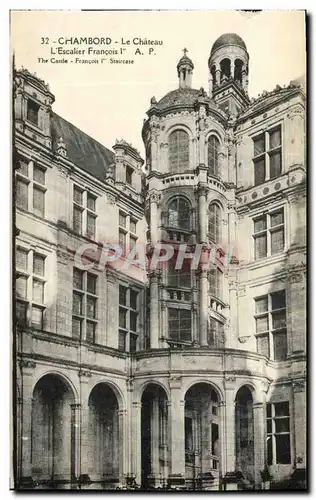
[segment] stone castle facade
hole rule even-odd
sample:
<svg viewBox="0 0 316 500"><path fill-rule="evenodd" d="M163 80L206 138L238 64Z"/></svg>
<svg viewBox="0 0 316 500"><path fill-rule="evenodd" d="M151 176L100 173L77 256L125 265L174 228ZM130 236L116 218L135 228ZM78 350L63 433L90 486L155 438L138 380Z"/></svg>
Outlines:
<svg viewBox="0 0 316 500"><path fill-rule="evenodd" d="M192 88L193 63L185 51L177 66L180 87L160 99L152 98L142 132L145 149L145 162L131 144L119 139L111 151L53 112L54 97L47 84L24 69L14 72L14 115L15 268L14 354L15 380L15 475L17 488L112 489L123 486L224 490L304 485L306 465L306 401L305 264L306 260L305 217L305 89L295 81L251 100L248 95L249 56L245 43L237 34L224 34L214 42L209 59L209 90ZM149 271L136 266L124 266L124 253L118 262L100 267L95 258L109 241L127 250L142 244L150 260L158 243L170 244L177 255L181 246L191 257L198 247L212 259L193 270L188 255L180 271L175 268L175 258ZM75 258L78 248L86 248L84 266L79 266Z"/></svg>

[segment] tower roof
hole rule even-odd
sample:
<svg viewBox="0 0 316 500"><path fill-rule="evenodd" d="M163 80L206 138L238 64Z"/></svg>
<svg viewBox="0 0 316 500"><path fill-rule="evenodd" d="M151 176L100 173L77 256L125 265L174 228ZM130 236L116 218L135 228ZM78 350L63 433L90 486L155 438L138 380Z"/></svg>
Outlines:
<svg viewBox="0 0 316 500"><path fill-rule="evenodd" d="M247 48L245 43L240 36L234 33L228 33L221 35L214 43L211 50L211 55L218 49L227 45L236 45L242 48L247 51Z"/></svg>
<svg viewBox="0 0 316 500"><path fill-rule="evenodd" d="M179 61L177 65L178 72L182 65L187 65L191 67L191 69L194 69L194 65L192 61L187 55L188 50L185 48L184 47L183 52L184 54Z"/></svg>

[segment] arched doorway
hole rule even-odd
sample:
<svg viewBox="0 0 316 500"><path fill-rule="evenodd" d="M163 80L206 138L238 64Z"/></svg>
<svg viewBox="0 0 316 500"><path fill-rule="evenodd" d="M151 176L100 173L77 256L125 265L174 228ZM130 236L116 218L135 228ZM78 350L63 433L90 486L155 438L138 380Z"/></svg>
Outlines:
<svg viewBox="0 0 316 500"><path fill-rule="evenodd" d="M142 487L147 488L151 486L166 486L167 482L169 468L168 451L168 399L165 390L160 386L156 384L150 384L145 389L142 396L141 423L141 451Z"/></svg>
<svg viewBox="0 0 316 500"><path fill-rule="evenodd" d="M214 489L218 489L219 485L219 478L221 462L220 443L220 430L219 399L217 393L209 384L203 383L197 383L188 390L185 396L185 463L186 487L199 490L209 488Z"/></svg>
<svg viewBox="0 0 316 500"><path fill-rule="evenodd" d="M52 374L48 374L41 378L37 383L33 391L32 406L32 441L31 452L32 474L34 480L41 484L54 487L60 483L65 482L70 483L75 474L75 440L74 411L71 405L75 402L73 392L69 385L60 377Z"/></svg>
<svg viewBox="0 0 316 500"><path fill-rule="evenodd" d="M238 391L236 397L235 413L236 431L236 470L241 471L247 480L252 484L254 480L254 432L253 409L253 399L251 391L247 386L243 386Z"/></svg>
<svg viewBox="0 0 316 500"><path fill-rule="evenodd" d="M120 440L119 417L118 411L119 409L117 398L112 388L105 383L98 383L92 390L89 397L88 406L88 429L87 454L89 477L92 482L99 483L106 488L111 488L116 486L119 481L119 465L122 460L121 452L122 452Z"/></svg>

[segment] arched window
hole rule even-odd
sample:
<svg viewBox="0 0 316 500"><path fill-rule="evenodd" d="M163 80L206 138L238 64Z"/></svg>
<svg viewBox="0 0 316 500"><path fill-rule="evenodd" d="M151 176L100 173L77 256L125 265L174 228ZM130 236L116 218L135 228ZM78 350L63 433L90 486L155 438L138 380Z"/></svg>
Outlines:
<svg viewBox="0 0 316 500"><path fill-rule="evenodd" d="M222 82L230 78L231 76L231 63L230 59L226 58L220 62L221 76L221 82Z"/></svg>
<svg viewBox="0 0 316 500"><path fill-rule="evenodd" d="M216 244L220 244L221 230L220 224L221 216L221 209L217 203L212 203L209 205L208 216L208 233L210 241L211 241Z"/></svg>
<svg viewBox="0 0 316 500"><path fill-rule="evenodd" d="M188 201L181 197L177 197L170 202L168 209L168 226L180 229L190 230L190 205Z"/></svg>
<svg viewBox="0 0 316 500"><path fill-rule="evenodd" d="M234 71L234 79L240 83L242 83L242 79L243 63L244 62L239 59L237 59L235 60Z"/></svg>
<svg viewBox="0 0 316 500"><path fill-rule="evenodd" d="M208 164L209 170L212 175L217 176L219 175L218 160L219 145L220 145L219 141L216 136L212 135L211 135L208 140Z"/></svg>
<svg viewBox="0 0 316 500"><path fill-rule="evenodd" d="M170 172L181 172L189 168L189 137L188 133L182 130L174 130L169 136L169 168Z"/></svg>

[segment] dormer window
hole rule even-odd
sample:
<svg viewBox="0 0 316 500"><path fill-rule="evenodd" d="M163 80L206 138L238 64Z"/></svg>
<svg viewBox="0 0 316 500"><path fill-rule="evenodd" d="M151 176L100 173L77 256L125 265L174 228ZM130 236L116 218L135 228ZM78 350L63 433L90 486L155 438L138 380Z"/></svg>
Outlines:
<svg viewBox="0 0 316 500"><path fill-rule="evenodd" d="M27 104L27 120L36 125L37 127L39 124L39 112L40 106L34 101L30 99L28 99Z"/></svg>
<svg viewBox="0 0 316 500"><path fill-rule="evenodd" d="M131 167L127 166L126 169L126 184L130 185L131 186L132 186L132 182L133 170Z"/></svg>

